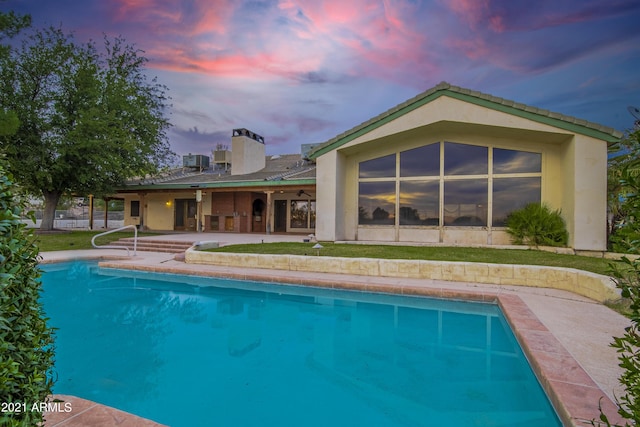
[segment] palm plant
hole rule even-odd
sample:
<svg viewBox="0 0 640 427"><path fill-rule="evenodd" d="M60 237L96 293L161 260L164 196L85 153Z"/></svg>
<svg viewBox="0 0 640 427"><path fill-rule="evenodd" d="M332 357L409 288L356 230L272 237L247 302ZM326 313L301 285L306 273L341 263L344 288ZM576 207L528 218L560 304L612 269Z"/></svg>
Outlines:
<svg viewBox="0 0 640 427"><path fill-rule="evenodd" d="M559 210L552 211L548 206L538 203L530 203L523 208L513 212L506 219L507 231L515 244L525 244L533 246L566 246L568 242L568 234L565 223Z"/></svg>

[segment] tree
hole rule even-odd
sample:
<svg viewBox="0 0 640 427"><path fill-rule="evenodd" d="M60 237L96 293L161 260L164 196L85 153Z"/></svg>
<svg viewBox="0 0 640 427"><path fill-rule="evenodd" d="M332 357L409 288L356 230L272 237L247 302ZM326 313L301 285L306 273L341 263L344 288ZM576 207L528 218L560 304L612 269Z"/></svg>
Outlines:
<svg viewBox="0 0 640 427"><path fill-rule="evenodd" d="M31 19L29 15L20 16L12 12L4 13L0 12L0 41L7 38L11 38L15 36L23 29L28 27L31 23ZM15 134L19 125L19 121L15 112L8 110L0 109L0 137ZM0 57L6 57L10 51L8 46L0 45Z"/></svg>
<svg viewBox="0 0 640 427"><path fill-rule="evenodd" d="M611 219L608 225L608 243L609 249L619 252L625 252L638 253L638 245L633 242L640 240L640 220L638 208L640 201L640 129L635 129L619 142L610 148L610 157L608 167L608 207Z"/></svg>
<svg viewBox="0 0 640 427"><path fill-rule="evenodd" d="M168 107L165 87L154 80L148 80L145 74L146 59L140 51L120 38L111 40L104 36L104 50L98 51L95 43L77 44L72 37L56 27L34 31L24 39L20 47L1 58L0 83L0 109L15 112L19 121L15 135L0 137L0 147L6 153L10 169L19 184L29 193L43 196L45 207L41 229L52 230L56 206L62 194L105 196L131 177L152 174L170 163L172 157L166 133L170 125L165 116Z"/></svg>
<svg viewBox="0 0 640 427"><path fill-rule="evenodd" d="M12 11L8 11L10 12L4 13L0 12L0 39L6 37L12 37L18 34L21 30L30 26L31 24L31 19L30 15L17 15ZM6 54L8 48L3 47Z"/></svg>
<svg viewBox="0 0 640 427"><path fill-rule="evenodd" d="M389 212L384 209L380 207L376 207L373 212L372 215L374 221L383 220L384 220L388 219L390 215Z"/></svg>
<svg viewBox="0 0 640 427"><path fill-rule="evenodd" d="M421 219L418 210L409 206L403 206L399 208L399 213L401 220L401 224L421 224Z"/></svg>

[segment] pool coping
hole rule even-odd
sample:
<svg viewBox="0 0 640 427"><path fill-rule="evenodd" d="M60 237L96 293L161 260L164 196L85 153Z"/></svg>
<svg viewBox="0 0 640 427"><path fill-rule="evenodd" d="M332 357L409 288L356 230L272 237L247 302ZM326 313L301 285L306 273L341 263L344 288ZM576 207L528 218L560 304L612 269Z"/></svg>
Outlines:
<svg viewBox="0 0 640 427"><path fill-rule="evenodd" d="M114 426L129 427L166 427L166 426L130 413L85 399L74 396L60 395L52 395L52 402L55 405L50 405L50 410L44 412L45 425L47 427Z"/></svg>
<svg viewBox="0 0 640 427"><path fill-rule="evenodd" d="M369 292L491 302L497 303L502 310L542 386L555 409L563 425L577 427L591 424L592 419L598 426L600 413L598 402L613 424L621 424L625 422L617 413L617 406L597 384L519 296L513 293L502 293L498 291L450 289L446 286L430 287L392 283L386 284L349 280L349 275L339 282L332 278L323 278L321 274L315 274L311 277L293 276L290 271L268 270L263 271L230 269L218 270L195 270L187 264L179 265L163 265L133 264L122 261L123 257L106 257L97 255L88 258L101 260L99 265L104 268L110 268L165 273L183 274L195 276L217 277L329 288L339 290L353 290ZM71 427L75 424L54 424L54 426ZM149 425L160 426L154 423Z"/></svg>

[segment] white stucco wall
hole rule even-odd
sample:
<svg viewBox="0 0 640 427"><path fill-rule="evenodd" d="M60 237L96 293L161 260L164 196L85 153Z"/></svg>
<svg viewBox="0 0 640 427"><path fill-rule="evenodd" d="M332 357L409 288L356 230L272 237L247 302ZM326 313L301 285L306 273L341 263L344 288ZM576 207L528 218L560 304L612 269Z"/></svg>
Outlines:
<svg viewBox="0 0 640 427"><path fill-rule="evenodd" d="M318 240L329 241L334 241L339 240L337 232L337 226L336 221L338 209L338 184L337 180L338 176L337 170L338 166L338 152L334 150L317 159L316 178L317 185L316 192L317 213L316 220L316 236Z"/></svg>
<svg viewBox="0 0 640 427"><path fill-rule="evenodd" d="M575 178L573 224L573 247L578 250L606 250L607 176L607 146L600 141L581 135L576 135L576 153L573 168Z"/></svg>

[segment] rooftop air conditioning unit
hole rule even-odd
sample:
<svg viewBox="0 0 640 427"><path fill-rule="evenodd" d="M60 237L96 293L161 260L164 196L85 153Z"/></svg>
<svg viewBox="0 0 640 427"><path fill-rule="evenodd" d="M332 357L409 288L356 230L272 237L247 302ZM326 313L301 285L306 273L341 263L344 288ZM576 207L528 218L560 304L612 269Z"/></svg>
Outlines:
<svg viewBox="0 0 640 427"><path fill-rule="evenodd" d="M225 163L230 164L231 162L231 151L229 150L217 150L213 152L213 162L216 163Z"/></svg>
<svg viewBox="0 0 640 427"><path fill-rule="evenodd" d="M194 155L190 154L183 156L183 168L197 168L201 170L209 167L210 160L209 156L201 155Z"/></svg>

